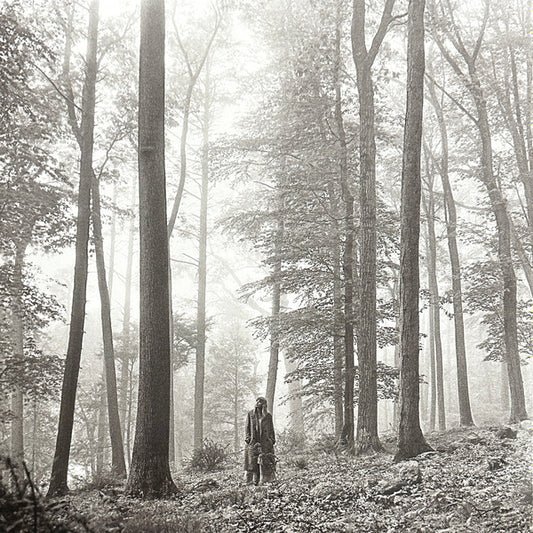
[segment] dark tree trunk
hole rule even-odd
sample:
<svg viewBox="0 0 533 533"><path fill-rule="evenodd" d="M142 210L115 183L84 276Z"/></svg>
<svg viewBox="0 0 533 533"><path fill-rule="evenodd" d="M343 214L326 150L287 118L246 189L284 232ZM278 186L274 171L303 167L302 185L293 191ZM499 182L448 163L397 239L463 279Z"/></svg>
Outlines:
<svg viewBox="0 0 533 533"><path fill-rule="evenodd" d="M91 184L93 175L92 161L93 157L93 148L95 93L97 66L97 45L99 0L92 0L90 6L86 61L86 72L82 98L81 148L80 174L76 239L76 253L73 292L68 344L66 357L57 437L48 495L54 496L68 491L67 476L72 435L74 412L84 329L88 262L88 252Z"/></svg>
<svg viewBox="0 0 533 533"><path fill-rule="evenodd" d="M455 339L457 371L458 398L460 418L460 425L467 427L474 425L470 404L464 322L461 270L457 240L457 216L454 196L449 178L448 163L448 138L446 124L441 106L436 97L433 83L428 83L430 98L436 113L439 124L442 152L441 156L440 171L444 196L448 245L451 265Z"/></svg>
<svg viewBox="0 0 533 533"><path fill-rule="evenodd" d="M93 207L92 216L98 283L101 306L101 319L103 340L104 362L108 415L112 458L111 462L113 474L120 478L126 478L126 469L124 455L123 442L119 415L113 338L111 318L111 306L106 277L100 206L99 180L93 175L92 186L92 203Z"/></svg>
<svg viewBox="0 0 533 533"><path fill-rule="evenodd" d="M378 451L383 450L378 436L377 423L378 401L377 396L376 323L376 225L375 124L374 91L371 69L390 22L394 0L386 1L378 30L372 41L371 49L367 51L365 35L366 31L365 25L366 9L364 0L354 0L351 37L353 58L356 67L359 102L359 110L360 208L360 286L358 332L359 390L356 453L363 453L371 450Z"/></svg>
<svg viewBox="0 0 533 533"><path fill-rule="evenodd" d="M164 111L165 107L165 19L164 0L143 0L141 4L140 67L139 82L139 204L140 244L140 332L139 387L136 428L130 473L126 489L129 494L140 495L145 498L166 496L177 490L172 480L169 465L170 366L168 267L168 240L166 208Z"/></svg>
<svg viewBox="0 0 533 533"><path fill-rule="evenodd" d="M420 427L419 412L419 248L421 181L420 167L423 114L424 70L425 65L424 50L424 0L410 0L408 11L407 80L407 103L404 134L401 203L400 286L400 411L398 449L395 460L404 460L431 449L425 440Z"/></svg>

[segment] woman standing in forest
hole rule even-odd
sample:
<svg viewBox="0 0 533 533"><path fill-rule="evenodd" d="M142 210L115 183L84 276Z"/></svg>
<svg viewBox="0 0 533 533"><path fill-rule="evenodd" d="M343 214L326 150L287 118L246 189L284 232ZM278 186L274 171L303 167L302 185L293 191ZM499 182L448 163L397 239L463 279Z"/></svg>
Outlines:
<svg viewBox="0 0 533 533"><path fill-rule="evenodd" d="M275 457L274 452L275 436L272 416L267 410L267 400L263 397L257 397L255 408L247 413L245 443L246 441L245 457L246 482L251 483L258 484L261 479L262 483L275 480Z"/></svg>

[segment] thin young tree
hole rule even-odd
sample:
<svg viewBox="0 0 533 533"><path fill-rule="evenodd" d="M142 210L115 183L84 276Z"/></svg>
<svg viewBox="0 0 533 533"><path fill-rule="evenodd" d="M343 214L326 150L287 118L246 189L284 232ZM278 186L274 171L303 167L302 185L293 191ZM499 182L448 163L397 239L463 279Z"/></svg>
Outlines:
<svg viewBox="0 0 533 533"><path fill-rule="evenodd" d="M93 177L93 149L95 94L97 67L97 44L99 13L99 0L92 0L89 9L89 16L85 78L82 96L82 116L80 130L80 175L78 197L78 210L76 232L76 254L70 326L61 399L58 432L49 488L48 495L54 496L68 491L67 476L73 425L75 403L79 372L84 329L87 280L91 185Z"/></svg>
<svg viewBox="0 0 533 533"><path fill-rule="evenodd" d="M400 401L398 451L395 457L396 461L407 459L431 449L425 440L420 426L419 413L419 250L421 183L421 152L423 113L425 56L424 43L424 0L410 0L408 11L407 78L407 101L404 132L401 201L400 285Z"/></svg>
<svg viewBox="0 0 533 533"><path fill-rule="evenodd" d="M140 274L140 328L139 387L136 428L130 473L126 489L128 493L149 497L159 497L171 494L177 490L171 478L169 462L170 382L169 298L168 271L168 241L166 207L165 164L165 129L164 125L165 97L165 0L142 0L141 7L138 137L139 177Z"/></svg>

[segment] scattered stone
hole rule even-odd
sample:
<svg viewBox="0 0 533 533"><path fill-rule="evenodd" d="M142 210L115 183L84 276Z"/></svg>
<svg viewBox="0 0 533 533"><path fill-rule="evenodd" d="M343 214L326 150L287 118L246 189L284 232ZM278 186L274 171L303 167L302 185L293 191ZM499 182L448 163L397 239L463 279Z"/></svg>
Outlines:
<svg viewBox="0 0 533 533"><path fill-rule="evenodd" d="M507 464L506 460L502 457L496 457L492 458L488 458L488 466L490 471L498 470L499 469L503 468L505 464Z"/></svg>
<svg viewBox="0 0 533 533"><path fill-rule="evenodd" d="M529 431L529 432L533 431L533 420L527 419L520 422L520 427L522 430Z"/></svg>
<svg viewBox="0 0 533 533"><path fill-rule="evenodd" d="M516 439L517 437L517 431L512 429L511 427L505 427L500 429L496 432L496 436L500 439Z"/></svg>
<svg viewBox="0 0 533 533"><path fill-rule="evenodd" d="M408 462L401 464L397 476L390 481L384 481L378 485L378 493L385 496L394 494L406 486L411 486L422 482L422 477L419 465L417 461L408 461Z"/></svg>
<svg viewBox="0 0 533 533"><path fill-rule="evenodd" d="M205 492L211 490L218 489L219 487L219 483L214 479L208 478L206 479L201 481L195 485L193 489L198 492Z"/></svg>

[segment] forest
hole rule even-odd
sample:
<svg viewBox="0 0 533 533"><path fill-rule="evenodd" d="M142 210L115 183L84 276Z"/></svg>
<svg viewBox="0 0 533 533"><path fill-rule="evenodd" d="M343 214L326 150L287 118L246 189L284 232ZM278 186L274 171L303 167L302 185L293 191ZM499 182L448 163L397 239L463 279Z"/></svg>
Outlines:
<svg viewBox="0 0 533 533"><path fill-rule="evenodd" d="M57 0L0 0L0 532L51 532L528 532L533 525L533 370L533 0Z"/></svg>

